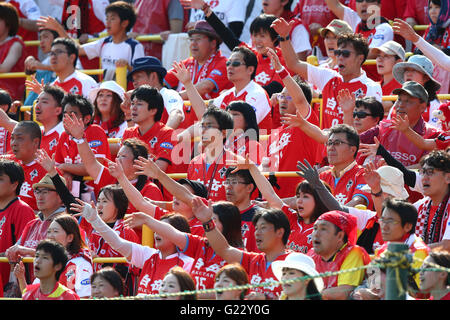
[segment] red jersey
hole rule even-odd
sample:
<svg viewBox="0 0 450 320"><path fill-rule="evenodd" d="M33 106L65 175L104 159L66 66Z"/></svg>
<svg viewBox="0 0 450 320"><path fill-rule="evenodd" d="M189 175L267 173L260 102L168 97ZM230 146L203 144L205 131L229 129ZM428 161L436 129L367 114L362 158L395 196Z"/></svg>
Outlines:
<svg viewBox="0 0 450 320"><path fill-rule="evenodd" d="M187 129L199 120L195 112L190 103L187 103L183 105L183 109L184 119L180 124L177 129Z"/></svg>
<svg viewBox="0 0 450 320"><path fill-rule="evenodd" d="M0 252L5 252L10 247L15 244L22 234L27 224L36 218L33 209L19 198L15 198L4 208L0 210ZM2 280L4 286L9 281L10 265L7 263L0 263L0 280Z"/></svg>
<svg viewBox="0 0 450 320"><path fill-rule="evenodd" d="M246 155L249 155L249 159L258 165L261 164L262 159L264 152L262 145L258 141L250 139L244 134L239 135L241 136L231 138L233 141L227 140L224 146L234 153L241 156L245 158Z"/></svg>
<svg viewBox="0 0 450 320"><path fill-rule="evenodd" d="M417 147L407 139L402 132L393 128L391 120L382 120L377 126L366 131L360 134L360 139L361 143L371 144L375 142L373 138L376 136L380 142L392 155L395 158L405 166L409 166L418 163L420 160L427 152ZM430 125L421 118L412 129L425 139L433 139L439 136L441 132L436 128Z"/></svg>
<svg viewBox="0 0 450 320"><path fill-rule="evenodd" d="M197 61L192 57L190 57L182 61L182 62L190 72L192 83L195 85L205 80L211 81L215 86L214 90L201 96L205 100L212 99L218 97L222 90L233 88L232 84L228 79L227 75L226 62L227 58L221 54L220 49L208 59L203 65L199 65ZM169 87L174 88L178 91L184 90L184 86L182 84L174 74L174 70L172 69L167 72L165 80Z"/></svg>
<svg viewBox="0 0 450 320"><path fill-rule="evenodd" d="M319 174L321 180L327 183L331 188L333 195L340 204L344 205L350 201L353 197L358 196L363 197L366 201L366 207L370 209L373 205L373 201L371 195L361 189L366 183L364 177L363 178L364 169L355 162L353 162L346 168L340 174L340 178L336 178L331 168Z"/></svg>
<svg viewBox="0 0 450 320"><path fill-rule="evenodd" d="M210 289L214 287L214 277L221 267L227 264L226 261L216 254L212 248L207 244L207 240L206 238L190 234L186 234L187 240L186 248L183 248L183 253L194 259L194 261L190 273L196 284L196 289L200 290L205 289Z"/></svg>
<svg viewBox="0 0 450 320"><path fill-rule="evenodd" d="M318 89L322 91L323 109L321 125L321 129L326 129L338 124L343 123L343 113L342 109L338 104L337 96L340 90L347 89L354 94L356 98L361 98L367 96L372 96L381 102L382 92L380 84L368 78L363 70L360 77L352 79L348 82L344 82L342 76L334 70L316 67L308 65L308 81L315 85Z"/></svg>
<svg viewBox="0 0 450 320"><path fill-rule="evenodd" d="M324 261L322 257L314 252L313 248L309 250L307 254L315 261L316 269L319 273L334 272L367 265L370 261L370 257L364 249L356 245L353 246L346 244L328 261ZM336 275L325 277L323 279L325 289L347 284L357 286L362 282L365 272L364 268L362 270L349 273L344 273L340 275ZM357 277L355 273L359 273Z"/></svg>
<svg viewBox="0 0 450 320"><path fill-rule="evenodd" d="M163 259L159 250L133 243L132 256L130 263L137 267L142 269L138 283L139 283L137 294L158 294L163 280L166 274L173 266L181 266L185 271L190 272L193 263L193 259L181 253L175 253Z"/></svg>
<svg viewBox="0 0 450 320"><path fill-rule="evenodd" d="M52 84L62 88L65 92L75 94L81 95L86 98L89 98L89 94L91 90L98 87L98 83L90 76L83 73L77 70L75 70L71 75L65 78L63 82L60 81L59 77L56 78Z"/></svg>
<svg viewBox="0 0 450 320"><path fill-rule="evenodd" d="M314 222L307 224L301 219L299 219L297 212L296 212L286 205L282 206L282 210L287 216L290 223L291 232L286 247L290 250L306 254L308 250L312 248L312 234L313 230Z"/></svg>
<svg viewBox="0 0 450 320"><path fill-rule="evenodd" d="M32 284L27 286L22 296L22 300L80 300L79 296L73 291L64 286L58 282L56 282L54 290L49 294L45 294L41 292L40 288L40 284Z"/></svg>
<svg viewBox="0 0 450 320"><path fill-rule="evenodd" d="M401 88L402 86L394 77L392 80L387 83L383 83L383 81L380 82L381 87L383 96L392 95L392 91L398 88Z"/></svg>
<svg viewBox="0 0 450 320"><path fill-rule="evenodd" d="M50 157L55 153L58 142L61 135L64 131L63 123L61 122L53 128L47 132L42 131L42 136L41 143L40 147L46 151L49 155Z"/></svg>
<svg viewBox="0 0 450 320"><path fill-rule="evenodd" d="M214 99L213 104L217 107L224 109L232 102L240 100L248 103L254 108L258 125L260 130L264 129L268 131L272 130L272 114L271 116L272 109L269 97L266 91L252 79L239 93L234 87L225 91L218 97Z"/></svg>
<svg viewBox="0 0 450 320"><path fill-rule="evenodd" d="M266 282L275 282L278 280L273 273L271 266L271 262L266 261L266 253L244 252L243 253L241 264L244 268L248 275L250 284L257 285ZM279 296L281 293L281 285L272 285L265 287L256 287L252 289L253 291L266 294L269 299L274 300L278 300ZM277 257L274 261L281 261L285 259L290 252L290 251L282 254Z"/></svg>
<svg viewBox="0 0 450 320"><path fill-rule="evenodd" d="M11 137L11 133L4 128L5 127L0 127L0 155L4 155L8 154L11 149L10 143Z"/></svg>
<svg viewBox="0 0 450 320"><path fill-rule="evenodd" d="M123 134L125 130L128 126L126 121L122 122L121 124L117 126L113 126L114 119L103 122L100 119L100 117L95 117L93 123L100 126L105 132L108 138L122 138Z"/></svg>
<svg viewBox="0 0 450 320"><path fill-rule="evenodd" d="M403 15L403 19L409 18L414 18L416 21L418 25L426 25L430 24L430 21L428 15L428 0L418 0L414 1L406 1L406 6Z"/></svg>
<svg viewBox="0 0 450 320"><path fill-rule="evenodd" d="M419 205L418 210L418 215L415 232L416 235L424 240L427 245L433 243L432 239L433 233L432 229L439 228L437 231L438 236L435 242L438 242L444 240L450 240L450 227L449 223L450 209L450 203L449 199L445 204L445 199L438 205L433 205L430 197L426 197L424 201ZM436 214L437 212L442 212L437 216ZM441 219L440 224L438 223L438 219Z"/></svg>
<svg viewBox="0 0 450 320"><path fill-rule="evenodd" d="M301 129L294 127L290 127L284 125L271 131L267 144L266 156L269 158L270 172L297 171L297 162L307 160L312 166L317 162L318 142L306 135ZM279 197L283 198L293 196L297 185L304 179L300 177L277 177L277 183L280 188L274 188ZM309 114L306 118L311 123L318 125L317 115L310 109Z"/></svg>
<svg viewBox="0 0 450 320"><path fill-rule="evenodd" d="M38 210L34 193L32 187L32 185L39 182L47 173L47 172L38 162L34 161L26 165L21 163L21 161L17 161L22 164L21 165L24 171L25 179L21 187L19 196L21 200L25 202L34 210Z"/></svg>
<svg viewBox="0 0 450 320"><path fill-rule="evenodd" d="M0 45L0 64L4 63L5 58L7 57L13 44L17 42L22 46L22 53L15 65L11 69L9 72L23 72L24 70L25 50L25 44L19 36L12 36ZM17 100L22 100L24 95L25 85L25 78L14 78L10 79L4 78L0 80L0 87L5 90L11 95L12 101Z"/></svg>
<svg viewBox="0 0 450 320"><path fill-rule="evenodd" d="M208 199L215 201L226 200L226 192L223 183L226 179L225 173L227 172L226 159L233 159L234 155L231 151L225 150L217 157L213 163L207 164L206 161L206 154L204 153L200 154L190 161L188 168L187 175L188 179L202 182L206 187L208 191Z"/></svg>
<svg viewBox="0 0 450 320"><path fill-rule="evenodd" d="M250 207L242 211L240 211L241 215L241 228L242 238L245 248L249 252L261 252L256 245L255 232L255 228L252 221L254 215L259 208L259 207L254 204L253 203Z"/></svg>
<svg viewBox="0 0 450 320"><path fill-rule="evenodd" d="M188 223L191 231L191 234L199 236L204 236L204 231L203 226L201 221L199 220L198 220L195 216L190 219L188 219ZM155 207L155 210L154 219L161 220L162 217L167 214L172 213L168 211L159 207Z"/></svg>

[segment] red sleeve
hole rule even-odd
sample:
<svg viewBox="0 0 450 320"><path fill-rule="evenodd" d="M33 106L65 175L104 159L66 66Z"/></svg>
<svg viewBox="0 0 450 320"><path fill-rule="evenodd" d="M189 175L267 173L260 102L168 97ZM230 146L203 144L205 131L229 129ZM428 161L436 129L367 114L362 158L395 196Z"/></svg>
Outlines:
<svg viewBox="0 0 450 320"><path fill-rule="evenodd" d="M95 126L90 130L89 135L87 138L88 143L91 149L95 155L103 156L107 158L107 159L111 159L111 157L109 145L107 136L104 130L100 127L96 125L92 125Z"/></svg>
<svg viewBox="0 0 450 320"><path fill-rule="evenodd" d="M67 140L67 136L68 137L66 132L62 132L61 136L56 147L55 154L54 152L55 158L55 162L58 164L64 163L64 159L62 149L63 151L64 145L64 144Z"/></svg>
<svg viewBox="0 0 450 320"><path fill-rule="evenodd" d="M155 153L154 155L156 160L160 159L168 161L170 163L172 163L172 159L171 154L173 149L176 144L177 143L173 134L173 129L167 128L165 128L161 133L161 134L158 138L159 144L155 149Z"/></svg>
<svg viewBox="0 0 450 320"><path fill-rule="evenodd" d="M146 197L152 200L158 201L162 201L163 199L163 197L160 189L154 183L150 182L148 182L141 191L142 196Z"/></svg>
<svg viewBox="0 0 450 320"><path fill-rule="evenodd" d="M211 80L215 85L215 89L212 91L219 94L222 90L230 88L230 81L228 80L226 66L226 58L217 61L217 63L210 67L209 73L205 78Z"/></svg>
<svg viewBox="0 0 450 320"><path fill-rule="evenodd" d="M204 238L201 237L196 235L190 234L185 235L188 237L188 242L186 248L181 248L179 249L184 249L183 253L190 257L195 257L200 250L205 246L205 242Z"/></svg>
<svg viewBox="0 0 450 320"><path fill-rule="evenodd" d="M174 73L174 69L169 69L171 70L168 70L166 75L164 79L164 82L171 88L176 88L178 85L179 81L177 77L176 77Z"/></svg>

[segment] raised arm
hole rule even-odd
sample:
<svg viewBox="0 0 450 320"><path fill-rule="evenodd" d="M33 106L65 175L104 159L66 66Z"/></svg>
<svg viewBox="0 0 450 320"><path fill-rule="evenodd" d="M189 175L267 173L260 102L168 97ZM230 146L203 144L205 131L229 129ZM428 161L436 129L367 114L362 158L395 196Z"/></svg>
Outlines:
<svg viewBox="0 0 450 320"><path fill-rule="evenodd" d="M18 122L10 118L7 114L3 109L0 109L0 126L6 129L7 131L12 132Z"/></svg>
<svg viewBox="0 0 450 320"><path fill-rule="evenodd" d="M203 223L208 223L210 226L209 232L205 230L205 234L207 237L209 243L215 252L217 254L221 257L228 263L241 263L243 255L243 251L234 247L229 244L221 232L216 228L214 223L212 219L213 214L212 205L211 201L208 202L208 207L204 204L202 199L196 196L193 200L193 210L196 217Z"/></svg>
<svg viewBox="0 0 450 320"><path fill-rule="evenodd" d="M345 11L345 6L338 0L325 0L325 2L330 10L331 11L341 20L343 20Z"/></svg>
<svg viewBox="0 0 450 320"><path fill-rule="evenodd" d="M280 118L282 121L292 127L297 127L301 129L305 134L319 143L323 144L327 142L328 136L326 132L308 121L297 112L296 115L290 115L288 114Z"/></svg>
<svg viewBox="0 0 450 320"><path fill-rule="evenodd" d="M411 128L409 124L409 120L407 115L403 116L404 117L398 116L392 118L392 122L394 126L394 128L402 132L407 138L410 141L417 147L424 150L429 151L436 149L436 144L434 139L425 139Z"/></svg>
<svg viewBox="0 0 450 320"><path fill-rule="evenodd" d="M302 61L298 59L297 55L291 44L290 39L285 41L280 41L280 47L287 66L289 70L291 70L302 77L303 79L307 79L308 71L308 63ZM292 21L288 22L282 18L278 18L273 22L271 26L282 38L286 38L289 34L293 26L294 22Z"/></svg>

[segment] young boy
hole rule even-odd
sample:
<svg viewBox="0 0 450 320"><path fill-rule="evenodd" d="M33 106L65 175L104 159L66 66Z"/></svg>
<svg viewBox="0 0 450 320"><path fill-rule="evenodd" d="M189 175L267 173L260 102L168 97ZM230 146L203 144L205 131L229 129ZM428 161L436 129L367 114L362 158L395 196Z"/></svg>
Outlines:
<svg viewBox="0 0 450 320"><path fill-rule="evenodd" d="M24 291L22 297L23 300L80 300L79 296L73 291L62 285L58 281L60 276L65 267L68 260L68 255L65 248L59 243L49 240L43 240L38 245L36 249L35 258L33 263L35 276L41 281L37 284L28 285Z"/></svg>
<svg viewBox="0 0 450 320"><path fill-rule="evenodd" d="M84 137L81 139L75 139L69 135L66 131L61 134L54 156L58 168L62 173L67 182L69 188L75 196L79 196L85 193L90 193L89 187L86 191L83 179L83 177L88 175L85 167L78 152L77 144L82 143L86 139L97 158L101 161L107 159L111 159L110 149L105 131L98 125L92 124L93 112L94 109L91 103L84 97L77 95L67 94L64 98L61 104L63 106L65 118L70 114L75 116L84 123L85 127Z"/></svg>
<svg viewBox="0 0 450 320"><path fill-rule="evenodd" d="M99 39L99 40L82 45L79 50L80 57L85 55L90 59L97 57L101 57L101 67L107 71L104 76L104 80L114 80L116 66L122 66L126 65L131 69L132 62L136 59L144 56L144 48L142 44L136 40L128 37L126 33L131 30L135 23L137 17L133 6L123 1L117 1L107 6L105 10L106 16L106 29L109 37Z"/></svg>

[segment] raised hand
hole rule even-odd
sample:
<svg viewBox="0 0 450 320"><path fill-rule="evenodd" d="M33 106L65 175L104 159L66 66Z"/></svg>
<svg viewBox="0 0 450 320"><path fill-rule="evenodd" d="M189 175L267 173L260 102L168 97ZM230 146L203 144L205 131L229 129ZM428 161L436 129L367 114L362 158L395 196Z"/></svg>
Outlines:
<svg viewBox="0 0 450 320"><path fill-rule="evenodd" d="M65 129L73 138L80 139L83 137L85 128L84 124L82 120L77 118L78 117L74 114L70 115L66 113L63 118L63 125Z"/></svg>
<svg viewBox="0 0 450 320"><path fill-rule="evenodd" d="M380 143L377 137L375 135L374 140L375 144L365 144L361 143L359 149L360 154L365 157L369 157L370 156L375 157L377 154L378 148L380 144Z"/></svg>
<svg viewBox="0 0 450 320"><path fill-rule="evenodd" d="M288 127L295 127L302 128L304 124L305 124L307 120L297 111L296 110L296 115L288 114L283 115L285 116L280 117L281 122L288 125Z"/></svg>
<svg viewBox="0 0 450 320"><path fill-rule="evenodd" d="M134 163L133 167L137 170L136 173L138 175L145 175L149 177L154 179L158 179L160 172L161 174L161 169L155 164L153 160L144 158L145 157L139 156L134 162Z"/></svg>
<svg viewBox="0 0 450 320"><path fill-rule="evenodd" d="M248 152L245 156L245 158L239 155L234 155L234 159L227 159L226 162L226 166L231 167L235 167L235 169L230 173L234 173L240 170L249 170L252 165L254 165L254 163L249 159L249 155Z"/></svg>
<svg viewBox="0 0 450 320"><path fill-rule="evenodd" d="M91 201L91 205L79 199L75 200L79 203L71 203L71 210L74 212L78 212L78 214L74 214L74 217L78 217L81 216L87 220L89 222L91 222L99 218L95 205L93 201Z"/></svg>
<svg viewBox="0 0 450 320"><path fill-rule="evenodd" d="M392 118L392 123L394 128L399 131L403 132L407 131L410 126L409 119L407 115L405 113L404 116L397 115L397 116Z"/></svg>
<svg viewBox="0 0 450 320"><path fill-rule="evenodd" d="M281 18L279 18L272 22L271 26L280 36L284 38L289 35L290 32L295 22L293 20L288 23L286 20L280 17Z"/></svg>
<svg viewBox="0 0 450 320"><path fill-rule="evenodd" d="M192 81L190 72L183 63L178 62L174 62L172 65L173 68L175 72L174 73L174 74L182 84L186 87L186 83L187 84Z"/></svg>
<svg viewBox="0 0 450 320"><path fill-rule="evenodd" d="M414 42L418 41L420 37L414 30L413 27L406 22L398 18L395 18L393 23L392 28L395 34L399 34L400 35L407 40Z"/></svg>
<svg viewBox="0 0 450 320"><path fill-rule="evenodd" d="M266 53L269 57L271 61L272 66L276 69L274 70L281 70L283 67L281 63L280 62L279 58L274 50L270 48L266 47Z"/></svg>
<svg viewBox="0 0 450 320"><path fill-rule="evenodd" d="M134 212L133 214L127 215L127 216L124 221L125 226L126 226L133 229L141 226L145 224L146 221L149 216L147 214L140 212Z"/></svg>
<svg viewBox="0 0 450 320"><path fill-rule="evenodd" d="M56 168L55 160L55 156L54 152L51 159L44 149L38 149L36 155L36 161L51 175L49 176L53 176L57 173Z"/></svg>
<svg viewBox="0 0 450 320"><path fill-rule="evenodd" d="M355 97L348 89L343 89L338 92L337 99L339 105L342 109L344 113L352 113L354 109L355 105L356 98Z"/></svg>
<svg viewBox="0 0 450 320"><path fill-rule="evenodd" d="M212 207L212 201L208 199L208 206L203 202L202 198L196 196L192 201L192 209L195 216L202 222L208 222L212 217L213 212Z"/></svg>
<svg viewBox="0 0 450 320"><path fill-rule="evenodd" d="M297 168L300 170L296 172L297 174L298 175L302 177L306 180L314 187L320 186L322 183L320 179L318 171L310 165L308 161L304 158L304 164L298 160L297 164Z"/></svg>
<svg viewBox="0 0 450 320"><path fill-rule="evenodd" d="M364 171L363 176L366 182L371 189L373 193L378 193L381 189L381 178L379 174L376 170L377 168L374 162L370 162L365 166L364 167Z"/></svg>
<svg viewBox="0 0 450 320"><path fill-rule="evenodd" d="M41 83L39 83L36 79L34 75L32 75L31 78L31 80L25 80L25 84L27 89L39 95L42 91L44 86L44 79L41 80Z"/></svg>
<svg viewBox="0 0 450 320"><path fill-rule="evenodd" d="M124 174L123 168L117 158L115 162L108 160L108 168L109 172L114 178L118 179L123 176L124 178L125 176L125 172Z"/></svg>

